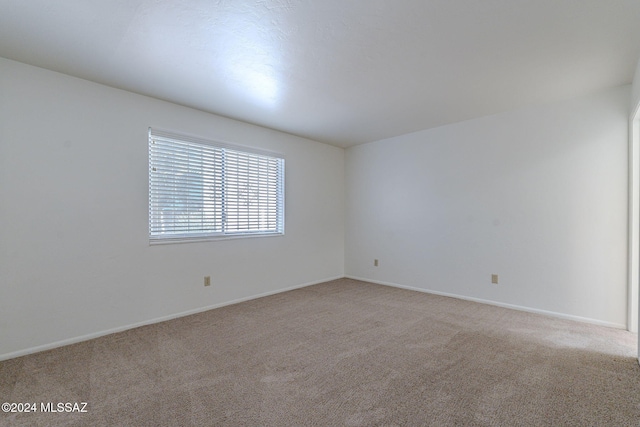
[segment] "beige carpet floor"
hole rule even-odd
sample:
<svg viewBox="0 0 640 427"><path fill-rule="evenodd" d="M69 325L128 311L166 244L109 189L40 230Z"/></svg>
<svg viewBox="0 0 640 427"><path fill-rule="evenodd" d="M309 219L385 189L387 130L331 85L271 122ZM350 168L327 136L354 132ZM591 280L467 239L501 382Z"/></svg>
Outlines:
<svg viewBox="0 0 640 427"><path fill-rule="evenodd" d="M202 313L0 363L0 401L5 402L34 402L39 406L36 413L0 413L1 426L424 426L640 426L640 369L635 358L636 337L628 332L345 279L341 279ZM86 413L40 413L40 402L87 402Z"/></svg>

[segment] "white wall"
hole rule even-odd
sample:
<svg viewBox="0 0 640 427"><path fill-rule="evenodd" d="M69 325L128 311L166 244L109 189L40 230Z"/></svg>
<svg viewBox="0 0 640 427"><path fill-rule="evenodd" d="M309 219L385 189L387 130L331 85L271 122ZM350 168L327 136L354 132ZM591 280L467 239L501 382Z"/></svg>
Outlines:
<svg viewBox="0 0 640 427"><path fill-rule="evenodd" d="M180 313L293 287L344 276L344 153L342 149L209 114L0 58L0 359ZM148 246L148 212L147 131L149 126L271 150L286 155L286 236L184 244ZM203 287L204 275L212 276L212 287Z"/></svg>
<svg viewBox="0 0 640 427"><path fill-rule="evenodd" d="M638 303L634 308L636 309L635 318L638 323L637 327L638 335L638 359L640 362L640 312L636 312L640 306L640 298L637 285L638 284L639 266L638 258L639 248L639 233L638 228L640 224L639 216L640 208L640 192L639 188L640 182L640 84L640 61L639 59L636 69L632 85L632 91L630 109L630 139L629 143L630 163L632 170L630 181L632 186L629 196L630 203L629 210L631 218L629 222L631 230L631 235L629 261L629 274L632 285L629 293L631 298L635 298Z"/></svg>
<svg viewBox="0 0 640 427"><path fill-rule="evenodd" d="M634 77L632 86L631 107L632 112L635 112L640 105L640 61L639 59L636 69Z"/></svg>
<svg viewBox="0 0 640 427"><path fill-rule="evenodd" d="M627 129L630 86L624 86L580 99L504 113L358 146L346 150L347 211L345 268L347 276L517 306L618 327L626 327L627 170ZM491 285L491 273L499 274L499 285ZM374 257L380 260L379 268L373 266Z"/></svg>
<svg viewBox="0 0 640 427"><path fill-rule="evenodd" d="M344 150L0 58L0 360L35 350L245 298L338 277L347 276L524 307L621 327L626 323L627 120L631 88L626 86L572 101L514 111L354 147L346 152L347 233L344 222ZM151 126L285 153L287 161L286 236L172 245L149 246L147 236L147 128ZM640 102L640 82L637 71L633 89L633 98ZM490 285L490 273L500 274L500 285ZM205 289L202 276L212 275L213 286ZM380 267L373 267L373 258L380 259Z"/></svg>

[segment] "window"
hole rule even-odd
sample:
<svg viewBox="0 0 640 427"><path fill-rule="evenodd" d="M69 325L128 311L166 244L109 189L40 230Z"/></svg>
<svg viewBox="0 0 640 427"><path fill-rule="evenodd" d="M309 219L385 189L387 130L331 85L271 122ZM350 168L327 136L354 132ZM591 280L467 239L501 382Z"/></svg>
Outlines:
<svg viewBox="0 0 640 427"><path fill-rule="evenodd" d="M163 243L167 242L255 235L280 235L284 233L284 160L282 156L251 149L171 134L149 128L149 233L150 243Z"/></svg>

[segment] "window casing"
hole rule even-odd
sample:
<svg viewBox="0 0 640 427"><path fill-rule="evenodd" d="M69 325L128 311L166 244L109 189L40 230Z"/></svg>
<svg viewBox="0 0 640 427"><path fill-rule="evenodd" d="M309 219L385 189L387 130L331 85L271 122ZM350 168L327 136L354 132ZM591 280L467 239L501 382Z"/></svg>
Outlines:
<svg viewBox="0 0 640 427"><path fill-rule="evenodd" d="M284 156L258 150L168 133L154 129L149 129L149 234L150 244L234 237L276 235L284 235Z"/></svg>

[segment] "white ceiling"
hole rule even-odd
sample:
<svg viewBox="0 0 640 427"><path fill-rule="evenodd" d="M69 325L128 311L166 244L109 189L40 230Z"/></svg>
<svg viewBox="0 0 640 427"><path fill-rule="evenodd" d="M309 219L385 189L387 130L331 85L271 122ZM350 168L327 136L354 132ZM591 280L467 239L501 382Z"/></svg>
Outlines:
<svg viewBox="0 0 640 427"><path fill-rule="evenodd" d="M0 0L0 56L222 115L345 147L538 103L564 99L631 82L640 53L640 0L199 0Z"/></svg>

